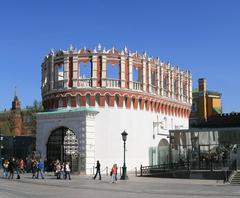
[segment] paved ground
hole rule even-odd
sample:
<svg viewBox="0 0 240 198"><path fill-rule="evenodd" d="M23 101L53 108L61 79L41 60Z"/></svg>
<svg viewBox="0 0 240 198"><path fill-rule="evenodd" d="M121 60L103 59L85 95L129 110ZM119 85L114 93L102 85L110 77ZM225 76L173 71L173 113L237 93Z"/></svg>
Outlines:
<svg viewBox="0 0 240 198"><path fill-rule="evenodd" d="M31 179L31 174L24 174L20 180L16 180L0 179L0 198L51 198L55 197L62 198L73 198L77 197L79 198L100 197L109 198L107 197L120 198L170 198L175 197L179 198L184 197L205 197L207 196L212 198L219 197L240 197L240 186L234 186L213 180L200 180L178 179L148 178L142 178L133 176L129 176L129 180L118 180L117 184L111 184L108 176L103 176L102 181L94 180L89 176L73 176L71 180L57 180L53 175L46 175L44 180L40 179L36 180Z"/></svg>

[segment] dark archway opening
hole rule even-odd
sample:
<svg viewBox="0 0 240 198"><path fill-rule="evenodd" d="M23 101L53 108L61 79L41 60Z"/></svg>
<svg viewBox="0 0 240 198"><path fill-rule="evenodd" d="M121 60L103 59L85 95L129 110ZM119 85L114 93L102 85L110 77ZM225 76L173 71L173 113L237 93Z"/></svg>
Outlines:
<svg viewBox="0 0 240 198"><path fill-rule="evenodd" d="M79 171L79 162L78 141L76 136L74 132L71 130L65 127L61 127L52 131L47 143L47 160L49 164L53 164L54 161L58 160L61 162L70 162L72 172L74 173L78 173Z"/></svg>

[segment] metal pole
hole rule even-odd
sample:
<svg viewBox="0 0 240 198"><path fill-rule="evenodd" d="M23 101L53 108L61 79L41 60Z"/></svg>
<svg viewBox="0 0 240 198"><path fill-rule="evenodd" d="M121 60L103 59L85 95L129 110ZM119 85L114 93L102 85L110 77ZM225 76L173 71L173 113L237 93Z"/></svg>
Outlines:
<svg viewBox="0 0 240 198"><path fill-rule="evenodd" d="M122 174L121 179L124 180L128 179L128 175L127 177L126 172L127 167L126 166L125 159L126 145L125 140L124 143L124 161L122 169Z"/></svg>
<svg viewBox="0 0 240 198"><path fill-rule="evenodd" d="M2 165L2 136L1 127L0 130L0 162Z"/></svg>
<svg viewBox="0 0 240 198"><path fill-rule="evenodd" d="M123 167L127 166L125 164L125 154L126 144L124 140L124 162Z"/></svg>

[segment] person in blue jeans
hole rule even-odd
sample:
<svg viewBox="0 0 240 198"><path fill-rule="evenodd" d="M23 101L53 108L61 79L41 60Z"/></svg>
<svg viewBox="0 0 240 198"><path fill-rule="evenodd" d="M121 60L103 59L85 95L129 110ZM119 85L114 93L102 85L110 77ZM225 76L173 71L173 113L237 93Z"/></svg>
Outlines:
<svg viewBox="0 0 240 198"><path fill-rule="evenodd" d="M39 176L40 173L41 178L44 179L42 171L43 171L43 162L40 160L42 159L40 159L37 164L37 180Z"/></svg>

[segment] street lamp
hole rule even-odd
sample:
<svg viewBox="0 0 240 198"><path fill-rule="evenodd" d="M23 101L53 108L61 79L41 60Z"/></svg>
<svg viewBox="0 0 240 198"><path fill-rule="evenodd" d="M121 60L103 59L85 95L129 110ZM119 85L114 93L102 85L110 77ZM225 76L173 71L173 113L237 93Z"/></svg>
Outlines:
<svg viewBox="0 0 240 198"><path fill-rule="evenodd" d="M2 143L3 137L0 132L0 162L2 165L2 151L3 147Z"/></svg>
<svg viewBox="0 0 240 198"><path fill-rule="evenodd" d="M126 173L127 168L125 162L125 158L126 146L126 142L128 133L124 130L121 134L122 135L122 139L124 143L124 161L122 169L122 173L121 180L125 180L129 178L128 177Z"/></svg>

